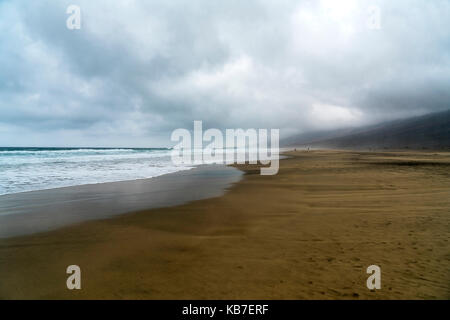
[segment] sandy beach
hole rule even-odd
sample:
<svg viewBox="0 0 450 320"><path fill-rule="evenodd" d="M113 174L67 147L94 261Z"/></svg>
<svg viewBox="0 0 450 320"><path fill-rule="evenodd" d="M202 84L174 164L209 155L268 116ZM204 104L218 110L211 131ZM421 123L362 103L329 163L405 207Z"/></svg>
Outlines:
<svg viewBox="0 0 450 320"><path fill-rule="evenodd" d="M171 207L142 210L101 220L85 222L51 231L0 240L0 299L347 299L450 299L450 152L405 152L296 151L287 153L290 157L281 161L279 174L272 176L260 176L258 167L249 165L237 166L245 173L243 179L229 187L224 195ZM66 287L66 267L73 264L80 265L82 272L82 289L69 291ZM381 290L371 291L366 287L366 268L374 264L381 267L382 285Z"/></svg>

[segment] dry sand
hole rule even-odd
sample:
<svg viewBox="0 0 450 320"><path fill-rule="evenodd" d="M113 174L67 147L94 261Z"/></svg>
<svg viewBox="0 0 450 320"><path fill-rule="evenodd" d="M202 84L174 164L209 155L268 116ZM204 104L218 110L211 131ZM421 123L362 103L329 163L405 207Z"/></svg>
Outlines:
<svg viewBox="0 0 450 320"><path fill-rule="evenodd" d="M174 207L137 212L101 221L92 221L50 232L0 241L0 298L127 299L411 299L450 299L450 153L402 152L369 153L328 151L290 152L291 158L282 160L279 173L274 176L261 176L256 166L240 166L247 174L223 196ZM66 267L72 264L80 265L82 272L82 290L66 290ZM380 265L382 274L382 289L370 292L366 286L366 268L373 264Z"/></svg>

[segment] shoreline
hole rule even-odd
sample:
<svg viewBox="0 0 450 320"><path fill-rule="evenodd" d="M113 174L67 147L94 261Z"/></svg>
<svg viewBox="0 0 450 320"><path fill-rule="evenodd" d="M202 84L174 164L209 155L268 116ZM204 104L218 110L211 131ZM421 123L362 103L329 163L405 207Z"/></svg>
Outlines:
<svg viewBox="0 0 450 320"><path fill-rule="evenodd" d="M295 299L448 299L450 295L449 235L450 181L448 177L450 153L396 152L320 151L286 152L290 157L280 160L280 172L274 176L260 176L258 165L235 166L246 173L224 195L174 206L128 213L104 220L90 221L39 234L0 240L0 299ZM65 287L65 268L72 264L80 265L82 272L82 290L69 291ZM366 267L373 264L380 265L382 272L382 290L371 291L366 288Z"/></svg>
<svg viewBox="0 0 450 320"><path fill-rule="evenodd" d="M27 235L54 230L59 228L92 220L100 220L131 212L180 205L188 202L222 195L227 188L241 179L242 173L236 169L222 165L200 165L188 170L183 170L150 178L80 185L8 194L0 196L0 239Z"/></svg>

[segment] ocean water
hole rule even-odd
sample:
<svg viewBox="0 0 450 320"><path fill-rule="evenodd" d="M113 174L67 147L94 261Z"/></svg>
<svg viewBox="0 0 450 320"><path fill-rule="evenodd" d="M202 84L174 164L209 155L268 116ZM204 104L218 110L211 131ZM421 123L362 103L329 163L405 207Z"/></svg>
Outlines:
<svg viewBox="0 0 450 320"><path fill-rule="evenodd" d="M170 149L86 148L0 148L0 195L70 186L149 178L192 168L192 166L184 165L176 165L171 162Z"/></svg>

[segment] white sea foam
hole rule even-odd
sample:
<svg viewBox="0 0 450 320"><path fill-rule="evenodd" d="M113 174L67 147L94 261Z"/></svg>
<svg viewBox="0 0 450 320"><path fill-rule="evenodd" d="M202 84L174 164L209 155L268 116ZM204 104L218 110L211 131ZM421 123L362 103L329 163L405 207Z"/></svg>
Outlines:
<svg viewBox="0 0 450 320"><path fill-rule="evenodd" d="M162 149L91 149L87 148L71 149L54 149L32 148L24 149L0 148L0 195L29 191L88 184L130 180L149 178L192 168L191 166L175 165L171 162L170 150Z"/></svg>

